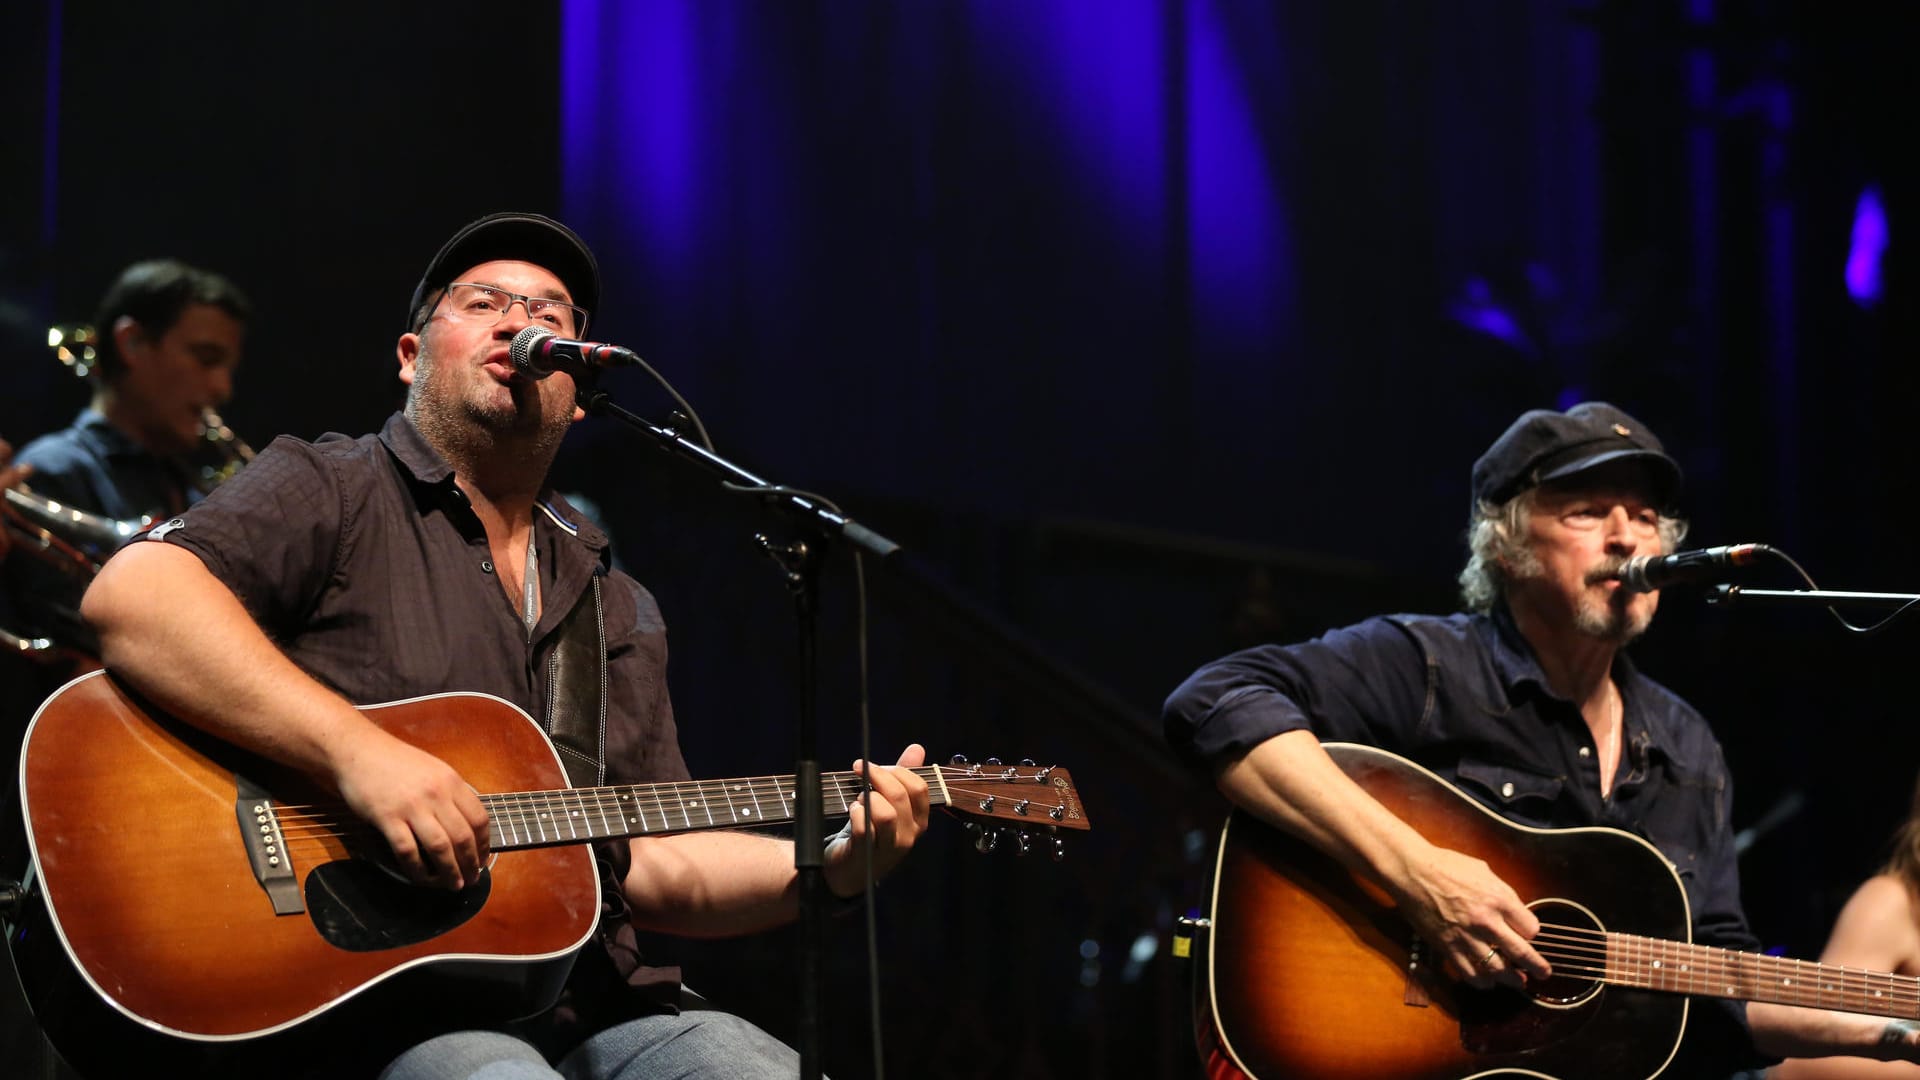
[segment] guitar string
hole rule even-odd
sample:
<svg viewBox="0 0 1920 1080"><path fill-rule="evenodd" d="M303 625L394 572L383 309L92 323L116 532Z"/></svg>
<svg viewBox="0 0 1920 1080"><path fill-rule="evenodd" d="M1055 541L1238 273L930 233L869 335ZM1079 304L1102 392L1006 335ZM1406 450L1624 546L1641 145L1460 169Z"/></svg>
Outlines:
<svg viewBox="0 0 1920 1080"><path fill-rule="evenodd" d="M539 791L487 794L482 799L582 798L590 793L597 798L617 797L621 794L656 794L670 789L677 796L685 794L749 796L769 794L791 799L792 777L768 776L727 780L693 781L603 787L591 789L561 788ZM921 766L912 770L930 781L947 775L950 789L956 783L1025 785L1043 783L1044 773L989 775L947 766ZM848 799L856 798L865 788L856 772L826 773L822 778L823 787L836 788ZM310 808L306 805L288 803L275 806L279 811L295 811Z"/></svg>
<svg viewBox="0 0 1920 1080"><path fill-rule="evenodd" d="M493 804L491 816L507 825L531 831L542 829L544 822L555 822L554 811L561 811L561 825L577 810L589 833L593 832L593 818L614 815L626 797L652 795L658 805L650 811L643 802L637 806L643 821L653 811L670 821L676 808L685 823L692 823L718 801L732 824L738 824L748 801L756 804L762 796L783 804L780 820L787 819L783 806L793 798L790 777L761 777L735 781L699 781L600 789L554 789L546 791L483 795L482 800ZM359 827L343 806L335 804L288 804L274 807L285 837ZM1006 792L982 789L981 784L1002 784L1016 788L1036 786L1040 775L991 776L945 766L916 767L916 773L950 772L965 779L947 784L947 790L955 795L984 800L1003 798ZM851 771L822 778L828 799L839 797L844 814L865 788ZM1039 820L1055 809L1065 811L1065 804L1027 799L1029 811ZM936 803L957 801L935 792L931 796Z"/></svg>
<svg viewBox="0 0 1920 1080"><path fill-rule="evenodd" d="M1543 924L1541 934L1534 939L1536 950L1554 966L1555 975L1585 975L1611 982L1665 989L1694 988L1706 993L1719 986L1759 989L1800 1002L1823 1002L1835 996L1854 1003L1869 1005L1883 1003L1920 1007L1920 978L1758 954L1725 951L1705 946L1578 927ZM1783 979L1779 976L1788 968L1798 974Z"/></svg>

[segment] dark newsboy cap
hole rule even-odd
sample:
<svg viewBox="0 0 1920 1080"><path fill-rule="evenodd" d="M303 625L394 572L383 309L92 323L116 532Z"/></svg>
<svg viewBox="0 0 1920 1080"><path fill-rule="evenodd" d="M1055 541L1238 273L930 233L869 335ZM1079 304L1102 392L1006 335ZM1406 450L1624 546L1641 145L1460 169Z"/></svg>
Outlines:
<svg viewBox="0 0 1920 1080"><path fill-rule="evenodd" d="M592 314L597 311L600 297L600 275L595 257L582 239L564 224L542 215L528 212L504 212L487 215L459 229L433 257L414 292L407 315L406 329L410 332L428 294L452 281L454 276L480 264L497 260L525 261L542 267L553 273L566 286L572 303Z"/></svg>
<svg viewBox="0 0 1920 1080"><path fill-rule="evenodd" d="M1520 416L1474 464L1471 477L1473 504L1499 504L1543 482L1563 478L1612 462L1635 461L1643 465L1651 487L1649 494L1660 511L1672 509L1682 482L1681 470L1651 431L1615 406L1602 402L1585 402L1562 412L1535 409Z"/></svg>

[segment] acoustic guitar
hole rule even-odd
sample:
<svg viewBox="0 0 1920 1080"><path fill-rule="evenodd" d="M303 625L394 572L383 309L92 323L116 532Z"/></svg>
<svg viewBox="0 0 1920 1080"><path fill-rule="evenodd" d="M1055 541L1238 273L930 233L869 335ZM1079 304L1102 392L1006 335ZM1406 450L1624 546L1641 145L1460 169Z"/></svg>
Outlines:
<svg viewBox="0 0 1920 1080"><path fill-rule="evenodd" d="M1553 967L1554 977L1527 990L1475 990L1447 978L1382 891L1303 842L1236 810L1221 835L1208 930L1196 974L1196 1033L1209 1077L1266 1080L1462 1080L1483 1077L1526 1077L1544 1080L1632 1080L1657 1076L1672 1062L1686 1026L1690 996L1706 996L1797 1005L1911 1019L1920 1018L1920 978L1690 944L1688 899L1674 870L1656 848L1634 835L1610 828L1536 829L1507 822L1435 774L1390 752L1330 742L1327 752L1362 788L1434 843L1480 857L1528 902L1543 926L1532 944Z"/></svg>
<svg viewBox="0 0 1920 1080"><path fill-rule="evenodd" d="M251 755L152 708L103 671L67 684L42 706L25 734L20 787L40 899L11 942L27 995L57 1048L75 1064L129 1041L183 1069L201 1062L271 1061L297 1043L280 1037L347 1010L393 1019L458 994L462 1016L526 1016L550 1007L601 916L601 883L590 841L782 824L795 815L792 776L570 788L557 753L534 721L510 702L477 693L449 693L362 708L385 730L447 761L475 788L490 816L490 862L478 881L461 891L415 886L392 869L383 839L304 777ZM1070 775L1061 767L921 766L934 805L970 818L990 835L1019 828L1023 836L1089 828ZM865 788L857 772L831 772L820 777L827 816L845 816Z"/></svg>

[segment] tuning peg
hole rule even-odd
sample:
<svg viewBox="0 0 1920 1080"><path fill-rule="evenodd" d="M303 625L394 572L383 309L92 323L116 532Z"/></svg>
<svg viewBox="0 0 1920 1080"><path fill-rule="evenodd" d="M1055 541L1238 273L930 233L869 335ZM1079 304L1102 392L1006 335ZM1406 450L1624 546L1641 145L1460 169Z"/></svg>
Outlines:
<svg viewBox="0 0 1920 1080"><path fill-rule="evenodd" d="M1017 842L1017 855L1024 856L1028 854L1032 847L1033 837L1028 833L1023 831L1016 834Z"/></svg>
<svg viewBox="0 0 1920 1080"><path fill-rule="evenodd" d="M950 765L961 766L968 764L968 760L965 755L955 753L950 759Z"/></svg>
<svg viewBox="0 0 1920 1080"><path fill-rule="evenodd" d="M983 828L974 841L974 846L977 852L984 854L990 854L997 849L999 840L998 831Z"/></svg>
<svg viewBox="0 0 1920 1080"><path fill-rule="evenodd" d="M1051 860L1055 862L1060 862L1064 860L1065 852L1064 841L1056 837L1053 841L1052 850L1050 854Z"/></svg>
<svg viewBox="0 0 1920 1080"><path fill-rule="evenodd" d="M1034 767L1038 764L1033 758L1022 758L1019 763L1023 767Z"/></svg>
<svg viewBox="0 0 1920 1080"><path fill-rule="evenodd" d="M1002 764L1001 760L996 757L989 757L985 762L986 765L991 766L998 766Z"/></svg>

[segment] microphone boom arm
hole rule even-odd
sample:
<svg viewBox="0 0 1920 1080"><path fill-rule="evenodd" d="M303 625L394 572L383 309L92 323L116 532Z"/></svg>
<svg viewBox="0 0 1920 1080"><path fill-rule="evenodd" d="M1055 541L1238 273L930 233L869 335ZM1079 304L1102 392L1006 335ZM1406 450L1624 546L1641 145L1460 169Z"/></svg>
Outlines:
<svg viewBox="0 0 1920 1080"><path fill-rule="evenodd" d="M806 496L770 483L682 436L677 430L655 424L612 402L608 393L582 385L577 392L578 403L588 414L610 416L651 438L665 450L719 476L723 482L742 488L759 489L769 502L782 507L797 521L809 523L823 536L842 538L867 553L883 558L899 550L899 544Z"/></svg>

